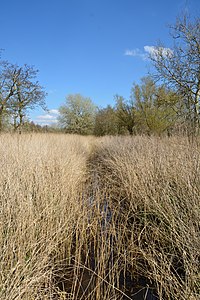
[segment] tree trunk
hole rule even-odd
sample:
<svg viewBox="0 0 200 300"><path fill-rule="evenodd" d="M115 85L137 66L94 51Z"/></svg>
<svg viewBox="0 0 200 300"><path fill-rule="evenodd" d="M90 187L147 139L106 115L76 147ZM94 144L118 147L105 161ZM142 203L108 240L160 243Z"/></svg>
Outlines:
<svg viewBox="0 0 200 300"><path fill-rule="evenodd" d="M0 109L0 133L3 129L3 106L1 106Z"/></svg>
<svg viewBox="0 0 200 300"><path fill-rule="evenodd" d="M127 128L130 135L132 136L133 134L133 128L134 127L130 126Z"/></svg>
<svg viewBox="0 0 200 300"><path fill-rule="evenodd" d="M20 111L19 113L19 134L21 134L21 131L23 123L23 113L22 115Z"/></svg>

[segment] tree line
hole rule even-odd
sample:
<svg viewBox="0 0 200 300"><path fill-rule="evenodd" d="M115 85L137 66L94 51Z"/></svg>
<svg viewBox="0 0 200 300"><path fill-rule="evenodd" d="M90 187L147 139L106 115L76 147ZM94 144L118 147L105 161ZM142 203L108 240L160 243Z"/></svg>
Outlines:
<svg viewBox="0 0 200 300"><path fill-rule="evenodd" d="M160 135L165 133L169 135L178 132L186 133L193 136L199 134L200 122L200 24L200 18L190 18L186 16L178 17L175 24L170 27L170 34L174 45L170 48L166 48L163 44L159 43L150 50L149 59L152 63L153 68L153 72L147 76L142 78L140 84L133 84L129 99L125 99L122 95L115 95L115 103L113 106L109 105L104 108L99 108L94 104L90 98L86 98L79 94L72 95L68 95L65 102L59 109L58 125L57 129L69 133L84 134L82 135L93 134L99 136L106 135L129 134L155 134ZM25 129L41 131L46 131L51 130L48 126L43 127L27 121L27 111L36 107L40 106L45 109L45 92L36 79L38 71L31 66L26 65L22 66L14 65L4 61L0 61L0 132L3 128L10 120L14 131Z"/></svg>
<svg viewBox="0 0 200 300"><path fill-rule="evenodd" d="M59 123L63 130L68 133L87 134L93 134L98 136L109 135L127 134L131 135L136 134L155 134L160 135L166 132L170 135L178 122L176 110L179 105L180 97L175 93L167 88L163 85L157 86L151 77L149 76L141 79L141 84L134 84L132 88L130 97L127 101L124 97L117 95L115 97L115 103L113 106L109 105L104 108L97 108L91 99L83 97L79 94L71 95L68 96L64 105L60 107Z"/></svg>

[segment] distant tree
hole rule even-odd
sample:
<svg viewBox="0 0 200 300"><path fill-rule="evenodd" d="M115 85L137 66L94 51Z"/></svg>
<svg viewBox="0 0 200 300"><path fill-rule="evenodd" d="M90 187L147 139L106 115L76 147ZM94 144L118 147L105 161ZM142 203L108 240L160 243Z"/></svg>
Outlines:
<svg viewBox="0 0 200 300"><path fill-rule="evenodd" d="M171 26L171 34L174 44L174 46L170 49L166 48L161 43L151 49L150 59L152 61L156 71L155 76L157 80L161 80L182 97L182 104L180 107L179 115L184 115L187 120L190 120L192 127L193 135L199 131L200 117L200 44L200 17L197 18L192 21L186 16L177 19L176 24Z"/></svg>
<svg viewBox="0 0 200 300"><path fill-rule="evenodd" d="M109 135L114 135L118 134L118 121L115 109L109 105L105 108L101 109L100 108L97 112L95 120L94 134L98 136Z"/></svg>
<svg viewBox="0 0 200 300"><path fill-rule="evenodd" d="M79 94L75 94L73 95L69 95L66 97L66 101L64 105L62 105L59 109L60 116L58 118L59 123L62 128L64 128L67 133L72 133L85 135L92 134L94 130L95 121L95 117L97 109L97 108L90 98L86 98Z"/></svg>
<svg viewBox="0 0 200 300"><path fill-rule="evenodd" d="M115 103L116 114L118 121L117 121L119 130L118 128L119 133L125 133L127 132L131 135L133 135L135 126L136 124L136 118L135 111L136 113L134 102L132 98L129 99L129 101L125 100L122 96L117 95L116 94L115 99L116 105Z"/></svg>
<svg viewBox="0 0 200 300"><path fill-rule="evenodd" d="M34 123L33 121L25 120L24 119L24 123L22 128L23 132L35 132L52 133L59 133L61 132L60 128L59 128L54 125L42 125L44 126Z"/></svg>

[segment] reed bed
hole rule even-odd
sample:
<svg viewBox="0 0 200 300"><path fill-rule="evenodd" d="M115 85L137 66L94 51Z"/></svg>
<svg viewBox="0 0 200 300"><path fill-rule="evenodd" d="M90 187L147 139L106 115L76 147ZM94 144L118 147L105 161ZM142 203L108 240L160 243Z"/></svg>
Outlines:
<svg viewBox="0 0 200 300"><path fill-rule="evenodd" d="M114 242L114 260L120 261L114 277L118 279L120 289L127 290L127 294L131 297L146 286L145 290L132 299L199 299L200 295L200 197L200 174L199 169L200 155L198 143L191 145L186 139L180 138L163 139L142 137L127 138L121 137L106 138L98 144L95 160L98 167L96 171L99 175L100 181L109 194L107 205L112 214L110 233Z"/></svg>
<svg viewBox="0 0 200 300"><path fill-rule="evenodd" d="M71 251L73 236L85 216L84 207L80 207L80 196L82 192L82 187L86 179L86 159L90 150L89 140L80 137L53 135L6 135L0 137L0 162L1 166L0 183L0 207L1 211L0 226L0 299L53 299L59 292L54 279L57 271L56 266L59 260L71 260Z"/></svg>
<svg viewBox="0 0 200 300"><path fill-rule="evenodd" d="M197 143L190 144L185 138L125 137L109 137L99 138L57 134L34 134L10 135L0 135L0 250L0 299L5 300L67 299L110 300L126 299L141 300L197 300L200 296L200 173L200 148Z"/></svg>

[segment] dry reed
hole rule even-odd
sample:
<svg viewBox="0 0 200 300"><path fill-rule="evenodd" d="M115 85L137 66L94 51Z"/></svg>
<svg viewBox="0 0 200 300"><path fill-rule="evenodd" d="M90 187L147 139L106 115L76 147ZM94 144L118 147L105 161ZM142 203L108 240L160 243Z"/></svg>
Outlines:
<svg viewBox="0 0 200 300"><path fill-rule="evenodd" d="M13 300L46 299L92 299L100 300L135 299L192 300L200 298L200 253L200 224L200 174L199 170L200 156L200 147L196 144L191 145L183 138L164 139L141 137L105 137L99 139L68 135L39 134L25 135L0 135L0 215L0 299Z"/></svg>

